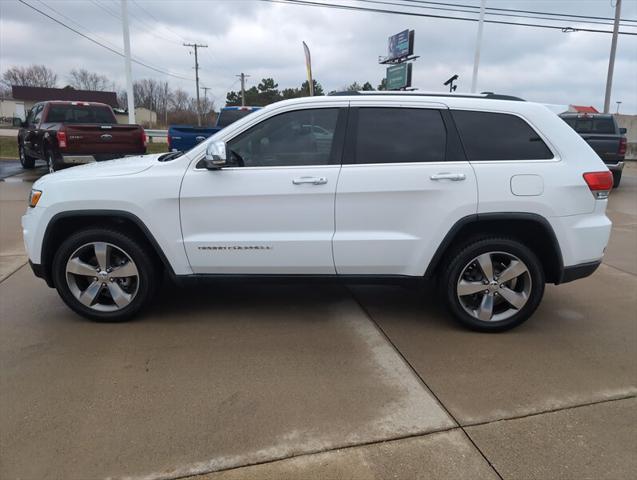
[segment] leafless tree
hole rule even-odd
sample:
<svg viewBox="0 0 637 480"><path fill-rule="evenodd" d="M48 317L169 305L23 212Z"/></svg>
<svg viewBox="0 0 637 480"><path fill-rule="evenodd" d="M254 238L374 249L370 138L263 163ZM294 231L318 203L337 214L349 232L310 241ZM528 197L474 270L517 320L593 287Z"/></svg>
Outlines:
<svg viewBox="0 0 637 480"><path fill-rule="evenodd" d="M109 78L104 75L88 71L88 70L82 68L80 69L72 69L68 77L69 84L76 89L95 91L103 91L112 89L114 86L113 82L109 80Z"/></svg>
<svg viewBox="0 0 637 480"><path fill-rule="evenodd" d="M1 82L5 88L11 88L11 86L50 87L55 87L57 82L57 75L50 69L44 65L36 65L35 64L27 67L13 66L3 72Z"/></svg>

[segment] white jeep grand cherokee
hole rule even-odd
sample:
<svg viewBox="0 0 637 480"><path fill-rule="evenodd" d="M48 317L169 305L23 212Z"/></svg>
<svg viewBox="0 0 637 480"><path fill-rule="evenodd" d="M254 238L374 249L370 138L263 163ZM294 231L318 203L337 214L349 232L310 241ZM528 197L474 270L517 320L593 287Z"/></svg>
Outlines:
<svg viewBox="0 0 637 480"><path fill-rule="evenodd" d="M175 279L185 277L327 277L351 282L438 279L448 310L466 326L483 331L505 330L521 323L533 313L542 298L545 282L559 284L590 275L599 266L612 226L605 213L613 176L586 142L559 117L541 105L495 94L463 95L412 93L350 92L343 95L297 99L273 104L236 122L184 154L149 155L86 165L46 175L34 184L29 207L21 223L32 269L77 313L99 321L120 321L132 316L148 303L165 271Z"/></svg>

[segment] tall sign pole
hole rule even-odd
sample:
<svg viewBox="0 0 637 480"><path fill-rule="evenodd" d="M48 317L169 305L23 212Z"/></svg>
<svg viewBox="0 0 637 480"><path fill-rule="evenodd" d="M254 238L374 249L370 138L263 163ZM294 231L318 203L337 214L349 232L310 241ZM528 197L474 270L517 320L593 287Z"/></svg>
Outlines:
<svg viewBox="0 0 637 480"><path fill-rule="evenodd" d="M472 77L471 93L475 93L477 89L477 84L479 64L480 60L481 46L483 30L485 10L486 4L486 0L481 0L478 29L476 42L476 46L474 58L473 74Z"/></svg>
<svg viewBox="0 0 637 480"><path fill-rule="evenodd" d="M621 0L616 0L615 11L614 25L612 37L611 48L609 62L605 92L604 109L604 113L609 113L610 105L612 84L618 36L619 24L621 8Z"/></svg>
<svg viewBox="0 0 637 480"><path fill-rule="evenodd" d="M132 77L130 39L129 32L127 6L127 0L121 0L121 10L123 34L124 51L126 84L128 116L128 122L131 124L135 124L135 108L133 84Z"/></svg>
<svg viewBox="0 0 637 480"><path fill-rule="evenodd" d="M311 56L310 51L306 43L303 40L303 46L305 55L306 65L307 76L309 89L309 95L314 97L314 88L312 75L311 62Z"/></svg>
<svg viewBox="0 0 637 480"><path fill-rule="evenodd" d="M198 48L207 48L207 45L192 43L194 44L184 43L183 46L190 47L194 47L195 67L196 93L197 109L198 126L201 126L201 109L200 102L199 81L199 77L198 72L199 68L198 59Z"/></svg>

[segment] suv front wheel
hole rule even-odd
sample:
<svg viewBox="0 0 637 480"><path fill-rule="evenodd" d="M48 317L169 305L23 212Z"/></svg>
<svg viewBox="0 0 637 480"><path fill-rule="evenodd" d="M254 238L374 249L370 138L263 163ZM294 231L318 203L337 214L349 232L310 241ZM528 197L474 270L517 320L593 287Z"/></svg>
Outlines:
<svg viewBox="0 0 637 480"><path fill-rule="evenodd" d="M543 268L535 254L527 247L516 240L508 238L483 238L466 244L451 255L450 261L442 277L442 285L446 304L456 319L466 326L475 330L489 332L504 331L523 323L537 308L543 295L545 283Z"/></svg>
<svg viewBox="0 0 637 480"><path fill-rule="evenodd" d="M113 322L126 320L140 310L151 298L157 285L157 271L152 259L138 241L121 232L107 229L91 229L78 232L62 243L53 260L53 277L55 286L64 302L78 314L96 321Z"/></svg>

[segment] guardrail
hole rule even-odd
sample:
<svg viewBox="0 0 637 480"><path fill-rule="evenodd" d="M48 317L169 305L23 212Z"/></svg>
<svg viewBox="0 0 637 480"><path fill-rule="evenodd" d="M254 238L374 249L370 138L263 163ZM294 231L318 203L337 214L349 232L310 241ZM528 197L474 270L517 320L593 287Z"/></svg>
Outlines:
<svg viewBox="0 0 637 480"><path fill-rule="evenodd" d="M149 140L149 142L154 143L156 142L161 143L167 143L167 130L155 129L145 129L146 134Z"/></svg>

